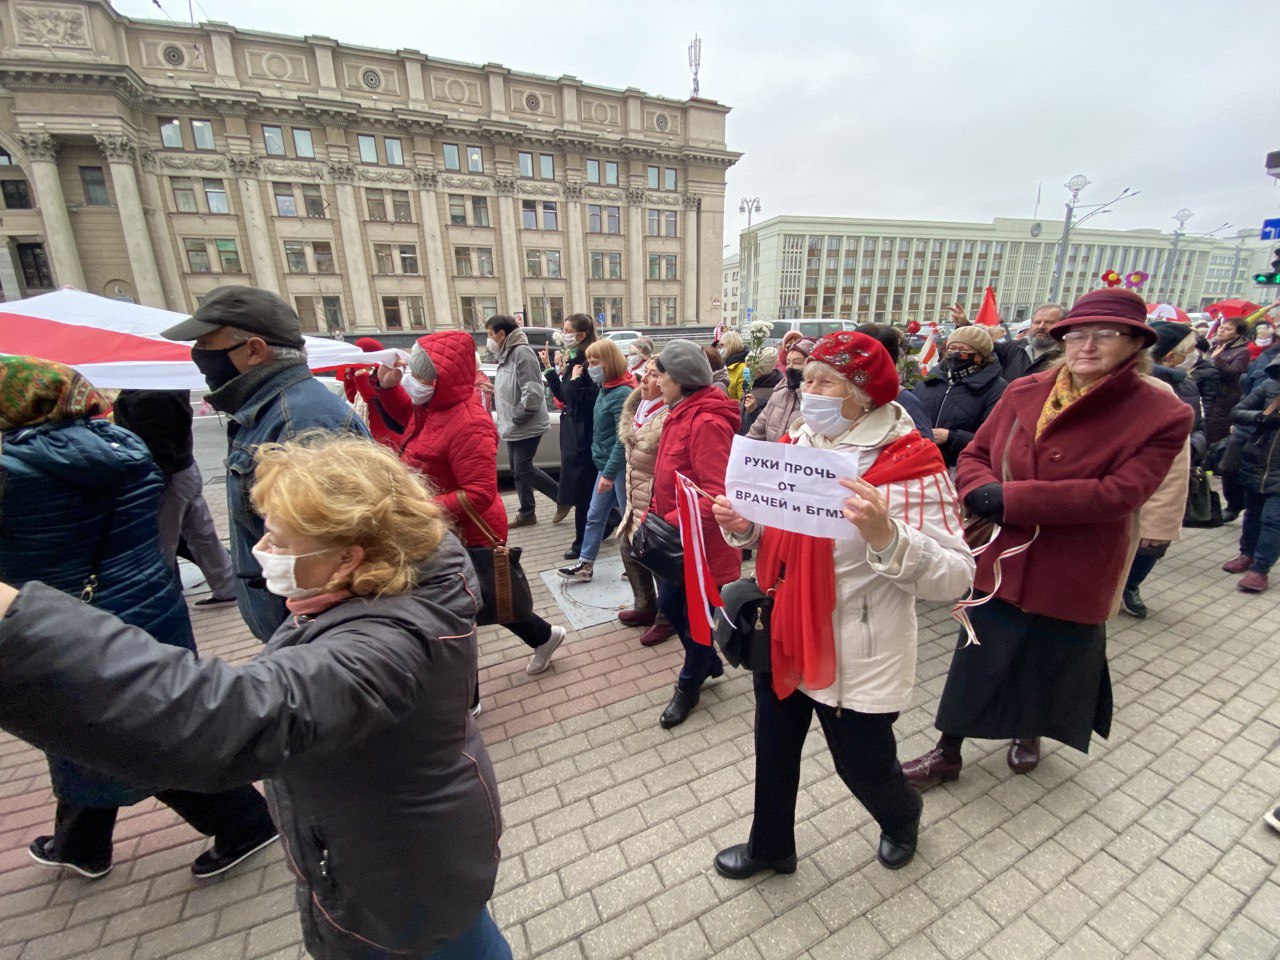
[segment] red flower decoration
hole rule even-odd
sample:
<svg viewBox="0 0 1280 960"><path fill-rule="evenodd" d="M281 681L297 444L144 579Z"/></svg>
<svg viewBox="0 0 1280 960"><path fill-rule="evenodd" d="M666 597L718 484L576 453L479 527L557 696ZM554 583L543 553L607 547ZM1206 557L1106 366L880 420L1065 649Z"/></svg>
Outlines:
<svg viewBox="0 0 1280 960"><path fill-rule="evenodd" d="M1101 274L1102 281L1109 287L1117 287L1122 281L1122 277L1115 269L1108 269Z"/></svg>

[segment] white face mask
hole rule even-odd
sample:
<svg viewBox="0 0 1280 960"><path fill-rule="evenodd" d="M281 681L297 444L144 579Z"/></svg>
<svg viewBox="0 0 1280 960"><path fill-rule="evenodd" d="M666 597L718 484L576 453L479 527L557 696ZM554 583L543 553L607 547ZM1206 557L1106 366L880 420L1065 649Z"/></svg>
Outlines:
<svg viewBox="0 0 1280 960"><path fill-rule="evenodd" d="M571 347L577 344L581 338L581 334L576 333L564 334L562 336L564 346Z"/></svg>
<svg viewBox="0 0 1280 960"><path fill-rule="evenodd" d="M402 384L414 405L418 406L426 404L432 397L435 391L435 384L425 384L418 380L411 374L405 372L402 379Z"/></svg>
<svg viewBox="0 0 1280 960"><path fill-rule="evenodd" d="M829 438L837 437L848 430L854 422L843 416L841 410L845 398L827 396L806 393L801 396L801 414L804 421L812 430Z"/></svg>
<svg viewBox="0 0 1280 960"><path fill-rule="evenodd" d="M302 588L297 585L295 574L295 564L297 559L327 553L331 548L298 555L268 553L254 546L251 553L260 566L269 592L282 597L292 599L303 599L317 595L322 592L323 587L311 588Z"/></svg>
<svg viewBox="0 0 1280 960"><path fill-rule="evenodd" d="M603 366L588 366L588 374L595 383L599 385L603 384L605 379L605 372Z"/></svg>
<svg viewBox="0 0 1280 960"><path fill-rule="evenodd" d="M501 351L501 345L496 340L491 337L489 337L486 342L486 348L491 354L496 356Z"/></svg>

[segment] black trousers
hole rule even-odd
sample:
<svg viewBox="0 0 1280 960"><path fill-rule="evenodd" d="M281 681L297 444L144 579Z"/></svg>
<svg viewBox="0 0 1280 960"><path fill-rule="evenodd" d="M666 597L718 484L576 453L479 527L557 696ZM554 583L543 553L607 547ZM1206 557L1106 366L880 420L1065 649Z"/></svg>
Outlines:
<svg viewBox="0 0 1280 960"><path fill-rule="evenodd" d="M803 747L815 710L830 749L838 775L885 833L899 842L915 842L923 800L904 776L897 757L893 726L898 713L872 714L832 707L816 702L799 690L779 701L771 686L771 674L754 674L756 706L755 725L756 772L754 818L747 852L755 859L779 860L795 854L794 822Z"/></svg>
<svg viewBox="0 0 1280 960"><path fill-rule="evenodd" d="M535 613L531 613L529 617L523 620L502 624L505 628L517 636L528 646L535 649L546 643L551 637L551 625Z"/></svg>
<svg viewBox="0 0 1280 960"><path fill-rule="evenodd" d="M214 837L218 850L227 850L253 839L272 835L274 829L265 799L254 786L244 786L214 793L199 793L183 790L168 790L155 794L155 798L169 807L200 833ZM111 863L113 834L119 808L84 807L58 800L55 817L54 850L60 858L90 867Z"/></svg>
<svg viewBox="0 0 1280 960"><path fill-rule="evenodd" d="M571 549L576 552L581 552L592 496L594 489L594 483L585 486L585 491L578 491L579 496L574 505L574 518L575 534Z"/></svg>
<svg viewBox="0 0 1280 960"><path fill-rule="evenodd" d="M558 497L558 484L549 474L534 465L534 459L543 435L539 434L531 437L507 442L508 453L514 485L517 493L519 515L524 516L534 515L536 508L534 493L539 491L555 503Z"/></svg>

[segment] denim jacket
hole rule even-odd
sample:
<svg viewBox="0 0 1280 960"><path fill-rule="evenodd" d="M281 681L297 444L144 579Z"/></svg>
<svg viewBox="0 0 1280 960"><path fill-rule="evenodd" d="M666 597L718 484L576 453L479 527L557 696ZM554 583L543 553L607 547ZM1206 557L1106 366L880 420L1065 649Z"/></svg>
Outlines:
<svg viewBox="0 0 1280 960"><path fill-rule="evenodd" d="M287 441L308 430L320 429L368 436L368 432L350 405L329 391L303 364L285 368L268 380L232 415L228 431L228 450L226 480L227 503L230 525L230 549L236 581L237 605L251 632L265 643L288 616L283 598L267 592L260 567L250 552L264 534L264 521L252 508L250 494L254 479L254 451L262 443Z"/></svg>

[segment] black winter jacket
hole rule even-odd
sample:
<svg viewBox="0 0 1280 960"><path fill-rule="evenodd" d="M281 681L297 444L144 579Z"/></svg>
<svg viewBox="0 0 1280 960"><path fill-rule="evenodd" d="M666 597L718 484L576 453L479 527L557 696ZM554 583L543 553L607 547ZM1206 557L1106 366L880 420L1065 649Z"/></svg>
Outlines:
<svg viewBox="0 0 1280 960"><path fill-rule="evenodd" d="M1050 367L1062 354L1061 347L1041 355L1033 361L1026 349L1028 342L1027 338L996 343L994 347L995 356L1000 360L1001 374L1008 384L1017 379L1042 372Z"/></svg>
<svg viewBox="0 0 1280 960"><path fill-rule="evenodd" d="M1196 384L1189 372L1178 368L1172 368L1156 364L1152 370L1152 376L1169 385L1177 396L1191 407L1194 418L1190 437L1191 451L1194 463L1200 463L1203 458L1206 448L1203 404Z"/></svg>
<svg viewBox="0 0 1280 960"><path fill-rule="evenodd" d="M113 405L115 423L141 437L167 482L175 474L193 465L193 415L189 390L121 390Z"/></svg>
<svg viewBox="0 0 1280 960"><path fill-rule="evenodd" d="M477 662L474 620L478 583L464 550L451 534L420 569L420 585L407 595L346 600L314 616L289 616L256 659L239 667L155 643L147 634L36 581L25 585L0 625L0 727L38 746L136 782L209 792L268 778L268 797L290 867L296 876L305 947L319 960L401 960L428 955L471 925L492 894L499 858L500 813L495 778L477 728L468 713Z"/></svg>
<svg viewBox="0 0 1280 960"><path fill-rule="evenodd" d="M1190 375L1198 388L1203 409L1206 415L1218 397L1221 387L1221 375L1215 364L1209 359L1201 357L1190 371Z"/></svg>
<svg viewBox="0 0 1280 960"><path fill-rule="evenodd" d="M935 429L944 428L949 431L948 439L938 446L947 465L954 466L961 452L971 441L1008 385L997 362L989 362L961 380L951 384L946 375L946 360L915 386L913 393L921 402Z"/></svg>
<svg viewBox="0 0 1280 960"><path fill-rule="evenodd" d="M1241 469L1238 477L1246 489L1269 496L1280 495L1280 412L1265 416L1266 409L1280 396L1280 357L1272 359L1266 368L1267 378L1256 384L1249 394L1232 410L1232 421L1236 426L1249 428L1252 432L1243 436Z"/></svg>

